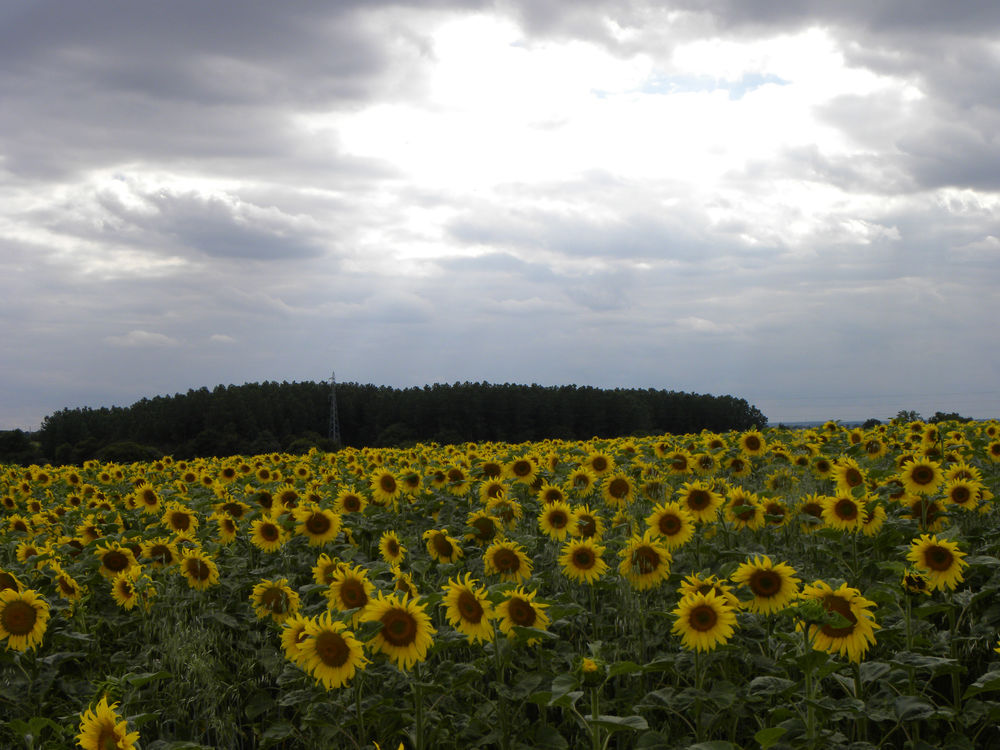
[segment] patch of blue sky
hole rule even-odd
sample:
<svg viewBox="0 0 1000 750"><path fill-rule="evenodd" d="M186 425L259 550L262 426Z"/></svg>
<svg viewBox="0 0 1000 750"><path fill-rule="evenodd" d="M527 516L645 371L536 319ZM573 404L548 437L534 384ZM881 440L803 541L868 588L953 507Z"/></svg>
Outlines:
<svg viewBox="0 0 1000 750"><path fill-rule="evenodd" d="M666 75L650 77L637 91L649 94L670 94L700 92L709 92L721 90L727 91L730 100L739 100L748 93L767 84L786 85L790 82L772 74L746 73L738 80L732 80L710 76L678 75Z"/></svg>

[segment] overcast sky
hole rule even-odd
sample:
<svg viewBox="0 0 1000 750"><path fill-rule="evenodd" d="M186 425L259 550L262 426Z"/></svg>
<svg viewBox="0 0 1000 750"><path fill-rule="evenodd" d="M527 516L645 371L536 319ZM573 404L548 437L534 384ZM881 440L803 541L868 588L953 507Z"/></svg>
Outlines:
<svg viewBox="0 0 1000 750"><path fill-rule="evenodd" d="M885 418L902 409L954 411L978 418L1000 416L1000 137L1000 5L993 0L727 1L540 0L425 2L68 2L0 0L0 429L36 428L44 416L64 407L127 405L141 398L230 383L336 379L401 387L440 382L475 381L658 388L743 397L776 421Z"/></svg>

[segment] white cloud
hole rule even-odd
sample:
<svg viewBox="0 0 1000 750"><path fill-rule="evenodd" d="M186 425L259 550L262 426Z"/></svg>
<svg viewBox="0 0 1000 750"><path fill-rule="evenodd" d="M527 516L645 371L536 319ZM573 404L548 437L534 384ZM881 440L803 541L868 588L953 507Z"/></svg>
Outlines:
<svg viewBox="0 0 1000 750"><path fill-rule="evenodd" d="M157 348L178 346L181 342L176 339L160 333L152 332L141 330L133 330L128 333L123 335L105 337L104 341L109 344L116 347L153 347Z"/></svg>

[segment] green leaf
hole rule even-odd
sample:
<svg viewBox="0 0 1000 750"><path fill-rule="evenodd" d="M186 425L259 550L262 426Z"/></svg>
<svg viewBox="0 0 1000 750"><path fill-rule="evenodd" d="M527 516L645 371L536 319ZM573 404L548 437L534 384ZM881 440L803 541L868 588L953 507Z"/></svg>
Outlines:
<svg viewBox="0 0 1000 750"><path fill-rule="evenodd" d="M650 730L644 733L637 738L635 746L635 750L669 750L671 746L667 736L659 732Z"/></svg>
<svg viewBox="0 0 1000 750"><path fill-rule="evenodd" d="M611 715L600 715L595 719L585 716L588 724L614 731L628 730L639 731L648 729L648 725L644 717L636 715L623 717Z"/></svg>
<svg viewBox="0 0 1000 750"><path fill-rule="evenodd" d="M768 750L777 743L780 738L787 732L787 728L783 727L771 727L759 730L753 737L761 746L762 750Z"/></svg>
<svg viewBox="0 0 1000 750"><path fill-rule="evenodd" d="M865 662L860 665L860 672L862 684L867 684L877 680L884 676L891 671L891 666L883 662Z"/></svg>
<svg viewBox="0 0 1000 750"><path fill-rule="evenodd" d="M933 676L964 672L966 668L953 659L926 655L903 651L896 653L890 661L897 666L910 667L929 670Z"/></svg>
<svg viewBox="0 0 1000 750"><path fill-rule="evenodd" d="M552 681L552 694L557 697L579 688L579 679L575 674L567 672L557 675Z"/></svg>
<svg viewBox="0 0 1000 750"><path fill-rule="evenodd" d="M715 740L717 741L710 741L694 744L687 747L687 750L738 750L737 746L727 741Z"/></svg>
<svg viewBox="0 0 1000 750"><path fill-rule="evenodd" d="M1000 670L993 670L982 675L965 690L962 698L969 698L984 692L1000 690Z"/></svg>
<svg viewBox="0 0 1000 750"><path fill-rule="evenodd" d="M900 696L895 701L895 709L897 717L901 721L910 721L926 719L935 712L936 708L934 705L925 699L915 696Z"/></svg>
<svg viewBox="0 0 1000 750"><path fill-rule="evenodd" d="M643 667L631 661L614 663L609 669L609 676L613 677L643 671Z"/></svg>
<svg viewBox="0 0 1000 750"><path fill-rule="evenodd" d="M554 727L547 725L543 725L538 727L533 738L532 747L541 750L564 750L569 747L566 740Z"/></svg>
<svg viewBox="0 0 1000 750"><path fill-rule="evenodd" d="M559 636L549 631L535 628L517 626L513 626L513 630L516 636L518 641L525 641L534 639L545 640L558 640Z"/></svg>
<svg viewBox="0 0 1000 750"><path fill-rule="evenodd" d="M762 696L779 694L788 690L796 685L794 681L783 678L768 676L762 676L754 679L749 683L748 691L751 696Z"/></svg>
<svg viewBox="0 0 1000 750"><path fill-rule="evenodd" d="M124 676L125 680L134 687L141 687L151 682L159 680L171 678L172 674L163 670L156 672L130 673Z"/></svg>

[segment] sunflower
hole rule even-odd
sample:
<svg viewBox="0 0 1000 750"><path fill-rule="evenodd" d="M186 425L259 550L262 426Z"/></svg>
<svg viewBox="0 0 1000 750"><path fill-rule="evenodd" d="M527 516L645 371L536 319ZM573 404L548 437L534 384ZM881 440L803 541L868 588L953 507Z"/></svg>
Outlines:
<svg viewBox="0 0 1000 750"><path fill-rule="evenodd" d="M301 646L306 636L305 631L311 619L298 614L288 616L283 622L281 633L281 643L286 659L306 669L303 659L304 655Z"/></svg>
<svg viewBox="0 0 1000 750"><path fill-rule="evenodd" d="M139 738L139 732L127 732L127 721L121 718L114 710L120 705L116 702L109 705L106 695L100 701L95 708L90 708L80 714L79 733L76 738L81 750L134 750L136 742Z"/></svg>
<svg viewBox="0 0 1000 750"><path fill-rule="evenodd" d="M526 456L522 456L507 463L504 468L504 476L518 483L532 484L537 476L538 467L533 459Z"/></svg>
<svg viewBox="0 0 1000 750"><path fill-rule="evenodd" d="M618 473L608 474L602 483L601 488L601 494L606 503L610 506L616 508L621 508L631 502L634 496L634 488L631 480L625 473L617 472Z"/></svg>
<svg viewBox="0 0 1000 750"><path fill-rule="evenodd" d="M601 477L613 470L615 466L615 461L610 455L601 451L594 451L588 454L584 461L583 466L591 471L596 477Z"/></svg>
<svg viewBox="0 0 1000 750"><path fill-rule="evenodd" d="M571 517L570 528L572 535L584 538L592 539L596 541L602 538L604 531L604 519L587 505L582 505L573 509Z"/></svg>
<svg viewBox="0 0 1000 750"><path fill-rule="evenodd" d="M354 567L346 566L335 571L326 596L330 607L342 612L356 610L353 616L353 621L355 625L371 601L371 597L374 592L374 586L368 578L366 570L359 565Z"/></svg>
<svg viewBox="0 0 1000 750"><path fill-rule="evenodd" d="M217 530L217 536L219 544L226 545L233 543L236 539L238 531L237 521L226 513L215 512L208 517L216 522Z"/></svg>
<svg viewBox="0 0 1000 750"><path fill-rule="evenodd" d="M429 529L421 536L425 542L427 551L431 558L441 563L452 563L463 557L464 553L457 540L449 536L447 529Z"/></svg>
<svg viewBox="0 0 1000 750"><path fill-rule="evenodd" d="M860 531L866 520L865 502L846 493L839 496L824 498L822 516L824 522L828 527L844 531Z"/></svg>
<svg viewBox="0 0 1000 750"><path fill-rule="evenodd" d="M982 486L979 482L972 481L965 479L954 479L947 481L943 489L943 493L946 501L967 510L974 510L978 502L978 499Z"/></svg>
<svg viewBox="0 0 1000 750"><path fill-rule="evenodd" d="M683 596L673 614L677 617L671 632L681 637L683 647L689 650L704 651L712 651L718 646L726 643L733 634L736 624L736 618L733 608L729 605L724 597L717 596L713 590L706 593L700 592Z"/></svg>
<svg viewBox="0 0 1000 750"><path fill-rule="evenodd" d="M747 609L758 614L776 613L792 602L797 597L799 580L795 575L795 570L786 563L773 564L768 556L759 557L755 556L753 560L740 564L730 578L741 587L747 586L754 598L742 605Z"/></svg>
<svg viewBox="0 0 1000 750"><path fill-rule="evenodd" d="M866 455L871 460L876 460L885 456L888 451L887 445L879 436L868 435L862 444L862 448Z"/></svg>
<svg viewBox="0 0 1000 750"><path fill-rule="evenodd" d="M907 491L916 494L933 494L941 483L943 478L940 465L936 462L926 459L912 459L902 466L899 477Z"/></svg>
<svg viewBox="0 0 1000 750"><path fill-rule="evenodd" d="M714 592L716 596L724 600L730 608L737 611L740 607L740 603L728 583L719 580L714 574L703 577L698 573L692 573L684 578L677 589L683 598L697 593L706 594Z"/></svg>
<svg viewBox="0 0 1000 750"><path fill-rule="evenodd" d="M662 537L667 549L672 550L684 545L693 537L695 530L695 524L694 517L681 504L674 502L660 504L654 507L653 511L645 520L646 524L654 533Z"/></svg>
<svg viewBox="0 0 1000 750"><path fill-rule="evenodd" d="M865 520L861 528L862 533L866 536L873 537L880 531L887 517L887 512L884 506L878 503L869 503L866 507L865 516Z"/></svg>
<svg viewBox="0 0 1000 750"><path fill-rule="evenodd" d="M589 497L593 492L597 482L597 476L589 469L584 467L580 467L569 473L565 482L564 487L574 496L580 498Z"/></svg>
<svg viewBox="0 0 1000 750"><path fill-rule="evenodd" d="M372 498L377 504L385 506L396 504L403 493L403 487L401 481L391 470L383 468L375 472L372 476L370 480L372 491Z"/></svg>
<svg viewBox="0 0 1000 750"><path fill-rule="evenodd" d="M750 430L741 434L738 441L738 446L740 451L748 456L758 456L763 454L766 449L766 442L762 433L756 430Z"/></svg>
<svg viewBox="0 0 1000 750"><path fill-rule="evenodd" d="M397 533L393 530L389 530L382 533L379 543L379 551L382 558L385 562L391 565L399 565L404 559L407 549L402 543Z"/></svg>
<svg viewBox="0 0 1000 750"><path fill-rule="evenodd" d="M403 572L398 566L393 566L392 569L394 580L393 591L412 598L419 598L419 592L412 578L411 574Z"/></svg>
<svg viewBox="0 0 1000 750"><path fill-rule="evenodd" d="M670 475L684 475L690 473L694 469L693 459L690 453L682 449L678 449L670 452L663 457Z"/></svg>
<svg viewBox="0 0 1000 750"><path fill-rule="evenodd" d="M573 580L580 583L593 584L609 569L602 556L606 548L589 539L577 539L569 541L563 546L558 559L564 575Z"/></svg>
<svg viewBox="0 0 1000 750"><path fill-rule="evenodd" d="M559 541L564 540L570 529L570 524L572 516L572 511L568 503L562 500L555 500L543 505L538 517L538 524L541 531L550 538Z"/></svg>
<svg viewBox="0 0 1000 750"><path fill-rule="evenodd" d="M367 504L366 500L360 493L349 490L343 490L336 498L334 502L334 510L338 513L342 514L359 513L363 511Z"/></svg>
<svg viewBox="0 0 1000 750"><path fill-rule="evenodd" d="M987 445L986 450L986 458L993 463L1000 463L1000 441L994 440Z"/></svg>
<svg viewBox="0 0 1000 750"><path fill-rule="evenodd" d="M442 604L446 607L446 618L454 628L465 635L470 643L493 641L494 631L491 623L495 616L492 604L487 598L485 589L476 586L477 581L471 578L471 573L466 573L464 578L449 579L448 584L442 587L445 592Z"/></svg>
<svg viewBox="0 0 1000 750"><path fill-rule="evenodd" d="M290 588L286 577L274 580L263 580L255 585L249 598L252 602L258 619L264 619L270 616L274 622L282 623L289 617L296 614L299 610L300 602L299 594Z"/></svg>
<svg viewBox="0 0 1000 750"><path fill-rule="evenodd" d="M904 591L909 594L931 596L931 589L928 578L921 572L911 569L907 569L900 580L900 584Z"/></svg>
<svg viewBox="0 0 1000 750"><path fill-rule="evenodd" d="M114 541L106 545L98 545L93 553L100 559L99 573L106 578L112 579L120 573L131 568L139 567L138 563L132 550Z"/></svg>
<svg viewBox="0 0 1000 750"><path fill-rule="evenodd" d="M187 580L189 586L197 590L205 590L219 583L219 574L217 566L213 559L199 549L189 549L182 553L180 563L180 570Z"/></svg>
<svg viewBox="0 0 1000 750"><path fill-rule="evenodd" d="M53 575L53 581L56 591L62 599L73 603L81 601L83 590L79 583L57 563L54 562L49 564ZM0 588L6 588L1 583Z"/></svg>
<svg viewBox="0 0 1000 750"><path fill-rule="evenodd" d="M499 620L499 628L510 640L518 637L514 626L542 630L546 630L551 621L544 611L548 606L534 601L537 592L527 592L521 586L512 591L505 592L505 599L498 605L496 610ZM536 638L528 638L527 645L532 646L540 641Z"/></svg>
<svg viewBox="0 0 1000 750"><path fill-rule="evenodd" d="M817 456L812 463L812 470L818 479L825 479L832 476L835 466L833 462L826 456Z"/></svg>
<svg viewBox="0 0 1000 750"><path fill-rule="evenodd" d="M533 564L526 554L523 547L516 542L500 540L490 545L483 554L484 571L488 575L499 574L502 582L520 583L530 577L532 573Z"/></svg>
<svg viewBox="0 0 1000 750"><path fill-rule="evenodd" d="M712 453L704 452L696 453L691 456L692 462L692 466L696 474L704 476L714 473L718 469L719 465L718 461Z"/></svg>
<svg viewBox="0 0 1000 750"><path fill-rule="evenodd" d="M312 567L313 579L317 585L328 585L332 582L333 577L337 570L346 567L346 564L336 558L332 558L325 553L321 553L317 559L316 565Z"/></svg>
<svg viewBox="0 0 1000 750"><path fill-rule="evenodd" d="M678 491L678 502L693 516L694 520L702 523L715 521L717 516L718 508L722 505L723 497L712 490L711 486L701 481L691 481L683 484Z"/></svg>
<svg viewBox="0 0 1000 750"><path fill-rule="evenodd" d="M342 520L340 515L331 510L314 506L304 505L293 510L293 516L298 522L295 529L297 534L307 537L309 546L321 546L335 539L340 532L342 525Z"/></svg>
<svg viewBox="0 0 1000 750"><path fill-rule="evenodd" d="M137 570L133 569L126 569L114 577L111 587L111 594L117 605L127 611L132 610L139 601L139 593L136 587Z"/></svg>
<svg viewBox="0 0 1000 750"><path fill-rule="evenodd" d="M266 515L251 522L251 543L260 550L271 554L281 549L288 539L288 532L280 525L275 517Z"/></svg>
<svg viewBox="0 0 1000 750"><path fill-rule="evenodd" d="M167 528L172 531L180 534L193 533L199 524L199 520L196 514L176 502L172 502L167 505L167 509L161 519L161 523Z"/></svg>
<svg viewBox="0 0 1000 750"><path fill-rule="evenodd" d="M362 644L343 623L332 619L330 612L326 612L316 618L297 622L292 625L293 631L287 636L286 657L291 652L290 660L300 665L328 690L342 687L355 676L358 669L363 669L370 661L365 657ZM297 643L290 643L294 637ZM296 634L294 629L302 629Z"/></svg>
<svg viewBox="0 0 1000 750"><path fill-rule="evenodd" d="M545 482L537 493L537 499L543 506L559 502L568 502L567 494L562 487Z"/></svg>
<svg viewBox="0 0 1000 750"><path fill-rule="evenodd" d="M903 517L915 520L923 530L935 532L943 527L947 518L947 513L942 504L925 496L906 494L900 500L900 504L904 506Z"/></svg>
<svg viewBox="0 0 1000 750"><path fill-rule="evenodd" d="M763 504L758 496L739 487L733 487L729 493L729 499L724 508L724 515L727 521L733 525L735 529L740 530L744 529L757 530L763 527L765 523Z"/></svg>
<svg viewBox="0 0 1000 750"><path fill-rule="evenodd" d="M837 623L809 624L807 634L815 650L841 655L853 662L860 662L866 652L875 641L874 630L879 628L870 609L876 604L861 596L860 591L842 584L836 591L820 579L810 585L804 586L801 595L803 599L819 602L827 612L839 615L843 620Z"/></svg>
<svg viewBox="0 0 1000 750"><path fill-rule="evenodd" d="M811 533L817 530L823 526L823 513L824 503L827 497L822 495L813 493L803 497L796 508L795 511L801 522L800 527L804 533Z"/></svg>
<svg viewBox="0 0 1000 750"><path fill-rule="evenodd" d="M385 596L380 591L362 617L363 621L381 623L381 628L367 644L385 655L400 669L410 669L417 663L426 659L428 649L433 643L433 636L436 632L431 623L431 619L424 610L425 606L406 596L400 597L396 595Z"/></svg>
<svg viewBox="0 0 1000 750"><path fill-rule="evenodd" d="M959 582L963 581L962 570L969 565L963 559L965 555L955 542L925 534L912 542L906 559L926 575L932 590L946 588L954 590Z"/></svg>
<svg viewBox="0 0 1000 750"><path fill-rule="evenodd" d="M618 568L621 575L625 576L633 587L639 590L644 590L659 586L669 575L669 566L672 561L672 556L666 547L662 545L651 529L647 529L641 538L634 534L619 553L621 560Z"/></svg>
<svg viewBox="0 0 1000 750"><path fill-rule="evenodd" d="M7 639L5 648L19 651L34 650L41 642L46 631L49 617L49 605L37 592L31 589L18 590L13 588L7 588L0 591L0 640Z"/></svg>
<svg viewBox="0 0 1000 750"><path fill-rule="evenodd" d="M501 496L496 498L491 499L485 509L495 516L507 528L512 529L523 516L523 508L518 502L505 496Z"/></svg>
<svg viewBox="0 0 1000 750"><path fill-rule="evenodd" d="M137 507L141 508L144 513L151 514L157 514L161 509L161 498L152 485L144 481L134 489L133 496Z"/></svg>
<svg viewBox="0 0 1000 750"><path fill-rule="evenodd" d="M487 510L480 510L470 513L467 517L466 526L470 528L471 532L464 535L465 541L474 543L478 546L484 546L492 542L499 532L499 522Z"/></svg>
<svg viewBox="0 0 1000 750"><path fill-rule="evenodd" d="M864 471L853 458L847 457L843 457L834 464L832 473L838 490L843 494L848 495L853 492L856 488L863 487L866 481L866 476Z"/></svg>

